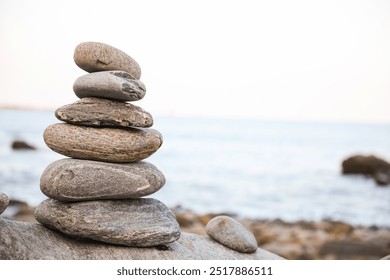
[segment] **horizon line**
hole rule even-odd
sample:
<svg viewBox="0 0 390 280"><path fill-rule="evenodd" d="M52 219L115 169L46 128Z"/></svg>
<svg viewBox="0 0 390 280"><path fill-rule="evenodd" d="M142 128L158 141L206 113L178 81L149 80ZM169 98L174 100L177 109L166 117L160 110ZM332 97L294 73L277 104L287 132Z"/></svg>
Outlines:
<svg viewBox="0 0 390 280"><path fill-rule="evenodd" d="M315 123L342 124L383 125L390 125L390 120L365 120L367 121L359 120L342 119L340 120L333 119L329 120L319 119L295 118L277 118L254 116L253 117L247 116L239 116L220 114L222 115L209 114L211 115L203 114L198 115L194 114L168 113L153 114L159 117L169 117L190 118L209 119L232 120L262 121L288 122L303 123ZM45 112L55 111L57 109L52 106L28 106L24 105L4 104L0 104L0 110L30 111Z"/></svg>

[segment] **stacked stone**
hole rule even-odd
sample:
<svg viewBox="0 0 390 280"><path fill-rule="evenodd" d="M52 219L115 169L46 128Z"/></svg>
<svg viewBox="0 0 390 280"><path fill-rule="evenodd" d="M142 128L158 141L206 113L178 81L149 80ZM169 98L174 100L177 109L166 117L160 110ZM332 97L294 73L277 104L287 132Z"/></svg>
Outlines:
<svg viewBox="0 0 390 280"><path fill-rule="evenodd" d="M55 113L56 117L63 122L51 125L44 131L44 139L47 146L56 152L69 157L52 163L46 168L41 177L40 187L43 193L50 198L38 205L35 213L36 219L42 224L71 236L85 238L120 245L142 247L156 246L171 243L180 237L180 228L172 212L160 201L150 198L141 198L159 190L165 183L165 177L155 166L142 160L156 152L163 142L160 132L149 128L153 125L153 117L143 109L128 102L140 100L144 97L146 90L144 84L140 81L141 71L137 62L125 53L111 46L102 43L86 42L77 46L74 55L75 64L89 73L77 79L73 87L75 94L81 99L74 103L58 108Z"/></svg>

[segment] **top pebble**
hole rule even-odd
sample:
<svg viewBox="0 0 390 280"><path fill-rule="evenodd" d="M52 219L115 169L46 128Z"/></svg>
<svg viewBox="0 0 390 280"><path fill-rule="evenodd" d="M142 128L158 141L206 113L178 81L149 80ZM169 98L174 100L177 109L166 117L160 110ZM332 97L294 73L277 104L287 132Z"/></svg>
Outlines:
<svg viewBox="0 0 390 280"><path fill-rule="evenodd" d="M95 72L101 71L120 70L125 71L133 75L136 79L140 79L141 75L141 70L139 64L132 58L128 55L122 51L116 48L106 44L97 42L85 42L78 45L75 49L74 56L74 60L77 66L86 71L90 73Z"/></svg>

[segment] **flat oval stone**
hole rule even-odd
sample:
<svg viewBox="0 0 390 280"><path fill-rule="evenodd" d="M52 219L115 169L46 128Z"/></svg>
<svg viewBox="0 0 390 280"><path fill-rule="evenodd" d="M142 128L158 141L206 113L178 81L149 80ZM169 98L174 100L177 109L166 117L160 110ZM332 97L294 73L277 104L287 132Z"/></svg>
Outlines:
<svg viewBox="0 0 390 280"><path fill-rule="evenodd" d="M2 214L6 208L7 208L9 204L9 200L8 196L4 193L0 192L0 214Z"/></svg>
<svg viewBox="0 0 390 280"><path fill-rule="evenodd" d="M55 116L60 120L72 124L91 126L129 127L151 127L153 124L153 119L152 115L140 107L134 105L129 103L121 102L99 98L83 98L71 104L62 106L55 111Z"/></svg>
<svg viewBox="0 0 390 280"><path fill-rule="evenodd" d="M125 129L117 128L99 128L73 125L62 123L58 123L49 126L45 131L43 137L47 146L56 152L66 156L75 158L96 160L100 161L126 163L139 161L148 157L158 150L162 143L162 136L158 131L151 129L145 129L129 128Z"/></svg>
<svg viewBox="0 0 390 280"><path fill-rule="evenodd" d="M36 207L35 216L37 221L46 226L57 230L74 237L81 237L108 243L128 246L147 247L160 245L170 243L177 240L180 236L180 229L173 213L161 202L155 199L149 198L143 198L131 200L108 200L77 202L61 202L56 200L48 199L44 201Z"/></svg>
<svg viewBox="0 0 390 280"><path fill-rule="evenodd" d="M230 248L239 252L248 253L254 253L257 249L257 242L252 232L247 229L241 224L235 220L227 216L217 216L209 221L206 227L206 231L208 235L216 241Z"/></svg>
<svg viewBox="0 0 390 280"><path fill-rule="evenodd" d="M145 162L140 162L125 164L118 164L76 159L63 159L51 163L44 171L41 176L40 185L41 191L48 197L62 201L79 201L109 199L121 199L138 198L152 194L159 190L165 183L165 177L153 164Z"/></svg>
<svg viewBox="0 0 390 280"><path fill-rule="evenodd" d="M135 79L133 76L126 72L122 71L102 71L104 72L99 72L87 74L80 77L74 82L73 89L75 93L79 98L88 97L96 97L112 99L122 101L136 101L141 99L145 96L146 90L145 85L140 81Z"/></svg>
<svg viewBox="0 0 390 280"><path fill-rule="evenodd" d="M124 52L118 49L107 44L102 43L98 42L84 42L76 46L74 53L74 60L77 66L84 70L88 72L94 72L112 70L120 70L125 71L129 73L137 79L140 79L141 75L141 70L139 64L131 57Z"/></svg>

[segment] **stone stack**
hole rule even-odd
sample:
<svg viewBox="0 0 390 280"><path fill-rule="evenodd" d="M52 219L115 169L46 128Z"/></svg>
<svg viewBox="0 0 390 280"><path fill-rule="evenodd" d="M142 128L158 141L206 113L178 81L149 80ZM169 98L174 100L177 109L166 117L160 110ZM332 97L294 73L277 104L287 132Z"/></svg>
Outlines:
<svg viewBox="0 0 390 280"><path fill-rule="evenodd" d="M172 212L160 201L150 198L141 198L159 190L165 183L165 177L155 166L142 160L156 152L162 144L162 137L159 132L150 128L153 124L153 117L143 109L128 102L140 100L144 97L146 90L144 84L140 81L141 71L137 62L122 51L103 43L88 42L77 45L74 55L75 64L89 73L77 79L73 87L75 94L81 99L74 103L58 108L55 113L56 117L64 122L51 125L44 131L44 140L48 147L56 152L71 158L59 160L49 165L42 174L40 186L43 193L49 197L38 206L35 213L36 219L42 224L74 237L90 239L112 244L141 247L157 246L173 242L180 237L180 228Z"/></svg>

